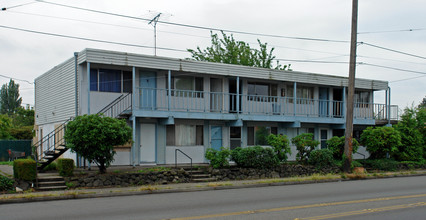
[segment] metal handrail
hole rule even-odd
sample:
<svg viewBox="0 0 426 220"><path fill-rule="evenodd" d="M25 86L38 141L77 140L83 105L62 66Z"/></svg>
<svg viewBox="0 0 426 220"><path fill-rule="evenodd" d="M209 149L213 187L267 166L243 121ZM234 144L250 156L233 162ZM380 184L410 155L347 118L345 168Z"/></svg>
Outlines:
<svg viewBox="0 0 426 220"><path fill-rule="evenodd" d="M109 108L111 107L109 106L115 105L115 103L121 99L124 95L125 94L121 94L121 95L107 105L98 112L100 113L105 111Z"/></svg>
<svg viewBox="0 0 426 220"><path fill-rule="evenodd" d="M366 155L358 152L355 152L355 154L359 154L363 156L365 158L363 158L365 161Z"/></svg>
<svg viewBox="0 0 426 220"><path fill-rule="evenodd" d="M190 179L192 179L192 169L193 167L192 158L185 153L179 149L175 149L175 168L177 168L177 152L179 152L183 154L185 156L190 159L190 166L191 170L190 175Z"/></svg>

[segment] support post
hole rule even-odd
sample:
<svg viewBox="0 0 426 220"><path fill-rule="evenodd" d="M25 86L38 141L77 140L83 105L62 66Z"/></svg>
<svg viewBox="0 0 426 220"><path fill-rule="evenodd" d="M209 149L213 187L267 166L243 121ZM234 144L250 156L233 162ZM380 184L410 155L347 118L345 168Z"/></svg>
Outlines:
<svg viewBox="0 0 426 220"><path fill-rule="evenodd" d="M88 110L87 108L87 114L90 115L90 83L91 85L90 78L91 73L90 66L90 62L87 62L87 76L88 80L87 80L88 82L87 87L88 85L87 89L87 93L88 95L87 100L88 108L87 106Z"/></svg>
<svg viewBox="0 0 426 220"><path fill-rule="evenodd" d="M345 146L344 151L346 157L343 166L343 172L351 172L352 154L353 145L352 147L353 131L353 121L354 99L355 82L356 60L357 36L357 24L358 4L358 0L353 0L352 11L352 22L351 39L350 62L349 74L348 89L348 96L346 120L345 142Z"/></svg>
<svg viewBox="0 0 426 220"><path fill-rule="evenodd" d="M75 115L77 118L78 114L78 52L76 52L74 53L75 61Z"/></svg>
<svg viewBox="0 0 426 220"><path fill-rule="evenodd" d="M134 168L135 166L135 162L136 142L135 138L136 134L136 123L135 110L134 106L136 102L136 96L135 98L136 90L136 67L133 67L132 70L132 94L132 114L131 118L133 119L132 122L132 137L133 141L132 148L132 164Z"/></svg>
<svg viewBox="0 0 426 220"><path fill-rule="evenodd" d="M298 83L294 82L293 89L293 103L294 117L296 114L296 107L297 99L296 101L297 95L297 84Z"/></svg>
<svg viewBox="0 0 426 220"><path fill-rule="evenodd" d="M389 92L388 97L388 107L387 105L388 109L388 126L391 126L391 89L392 88L388 87L388 94Z"/></svg>
<svg viewBox="0 0 426 220"><path fill-rule="evenodd" d="M236 104L236 110L238 115L240 111L239 112L240 108L240 102L239 95L240 97L239 89L240 85L239 83L240 79L239 81L239 76L237 76L236 83L236 88L237 86L236 91L237 89L236 93L237 91Z"/></svg>
<svg viewBox="0 0 426 220"><path fill-rule="evenodd" d="M342 108L343 112L342 110L343 115L343 118L346 118L346 107L347 103L346 96L346 87L343 87L343 96L342 94L343 99L342 99L343 101L342 106L343 110Z"/></svg>
<svg viewBox="0 0 426 220"><path fill-rule="evenodd" d="M168 73L168 93L167 97L168 101L168 111L170 111L171 101L171 70L169 70Z"/></svg>

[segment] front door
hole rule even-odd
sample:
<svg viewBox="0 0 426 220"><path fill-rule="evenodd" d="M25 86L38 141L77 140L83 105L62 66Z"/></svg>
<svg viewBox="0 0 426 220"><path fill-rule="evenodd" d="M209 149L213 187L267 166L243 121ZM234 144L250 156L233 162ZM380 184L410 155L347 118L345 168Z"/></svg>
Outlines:
<svg viewBox="0 0 426 220"><path fill-rule="evenodd" d="M144 109L155 110L156 106L156 74L155 72L151 72L141 71L140 74L140 84L139 82L140 89L140 104L142 109Z"/></svg>
<svg viewBox="0 0 426 220"><path fill-rule="evenodd" d="M329 100L328 93L328 88L319 88L319 116L322 117L327 117L328 115L329 108L328 101Z"/></svg>
<svg viewBox="0 0 426 220"><path fill-rule="evenodd" d="M151 163L155 162L156 150L156 125L154 124L141 124L140 135L140 159L141 163Z"/></svg>
<svg viewBox="0 0 426 220"><path fill-rule="evenodd" d="M222 127L220 126L211 126L211 148L219 151L222 146Z"/></svg>

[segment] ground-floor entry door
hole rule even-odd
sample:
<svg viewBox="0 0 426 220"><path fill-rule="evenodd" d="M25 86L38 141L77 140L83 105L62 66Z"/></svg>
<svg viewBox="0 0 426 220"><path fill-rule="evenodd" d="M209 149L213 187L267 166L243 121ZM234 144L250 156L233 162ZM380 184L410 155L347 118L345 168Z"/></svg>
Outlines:
<svg viewBox="0 0 426 220"><path fill-rule="evenodd" d="M219 150L222 146L222 127L220 126L211 126L211 145L212 149Z"/></svg>
<svg viewBox="0 0 426 220"><path fill-rule="evenodd" d="M156 125L154 124L147 124L143 123L141 124L140 133L140 159L141 163L154 163L156 158Z"/></svg>

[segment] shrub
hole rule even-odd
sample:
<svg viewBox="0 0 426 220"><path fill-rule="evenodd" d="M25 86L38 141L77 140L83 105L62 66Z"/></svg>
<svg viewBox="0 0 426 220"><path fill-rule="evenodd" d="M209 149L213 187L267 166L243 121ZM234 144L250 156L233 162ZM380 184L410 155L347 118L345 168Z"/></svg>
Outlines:
<svg viewBox="0 0 426 220"><path fill-rule="evenodd" d="M292 138L292 143L295 144L298 151L296 155L296 160L301 163L306 164L307 164L310 153L321 143L318 141L313 139L313 137L314 137L312 133L304 133Z"/></svg>
<svg viewBox="0 0 426 220"><path fill-rule="evenodd" d="M51 162L51 163L47 165L47 166L43 168L43 171L46 171L57 170L57 163L55 162Z"/></svg>
<svg viewBox="0 0 426 220"><path fill-rule="evenodd" d="M370 159L383 159L388 157L386 156L393 157L398 152L398 148L401 144L401 137L399 132L395 129L391 127L379 127L375 128L369 127L364 130L361 136L361 143L366 146L367 151L370 153Z"/></svg>
<svg viewBox="0 0 426 220"><path fill-rule="evenodd" d="M319 149L321 150L316 150L312 151L308 160L308 162L309 164L317 167L317 168L321 168L333 166L334 164L333 156L333 152L329 149Z"/></svg>
<svg viewBox="0 0 426 220"><path fill-rule="evenodd" d="M375 160L360 160L364 167L377 170L388 171L396 171L398 168L398 164L400 164L396 161L388 159L377 159Z"/></svg>
<svg viewBox="0 0 426 220"><path fill-rule="evenodd" d="M36 163L34 160L30 159L18 159L14 161L13 166L14 178L28 181L32 181L36 179Z"/></svg>
<svg viewBox="0 0 426 220"><path fill-rule="evenodd" d="M287 136L279 134L279 135L270 134L267 138L267 141L269 145L271 145L280 162L285 162L287 159L287 154L291 154L291 150L289 146L289 140Z"/></svg>
<svg viewBox="0 0 426 220"><path fill-rule="evenodd" d="M412 107L404 109L404 113L401 117L401 119L395 127L395 129L399 131L401 136L401 142L402 144L399 148L399 152L395 155L395 159L399 161L418 161L422 160L425 154L426 149L422 132L422 128L424 129L424 125L426 118L422 120L421 116L426 110Z"/></svg>
<svg viewBox="0 0 426 220"><path fill-rule="evenodd" d="M6 191L14 189L13 188L14 181L4 176L1 176L0 174L0 192L2 191Z"/></svg>
<svg viewBox="0 0 426 220"><path fill-rule="evenodd" d="M271 168L277 166L279 163L279 161L273 150L270 148L263 148L259 146L252 146L254 147L241 148L239 147L231 151L231 158L237 165L241 167L254 168Z"/></svg>
<svg viewBox="0 0 426 220"><path fill-rule="evenodd" d="M333 154L333 158L336 160L341 160L344 153L345 137L345 136L340 137L336 136L335 136L328 140L327 141L327 148L331 150ZM353 149L352 151L353 153L357 152L359 146L359 142L354 138L353 137L352 142Z"/></svg>
<svg viewBox="0 0 426 220"><path fill-rule="evenodd" d="M59 158L57 161L57 168L61 176L71 176L73 175L74 167L74 161L73 159L63 158Z"/></svg>
<svg viewBox="0 0 426 220"><path fill-rule="evenodd" d="M230 150L223 147L222 146L220 150L217 150L210 148L207 149L205 154L205 158L209 160L210 160L210 165L214 168L221 168L229 166L229 162L228 160L230 156L231 152Z"/></svg>

